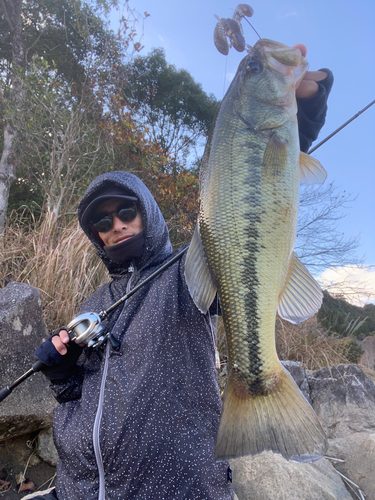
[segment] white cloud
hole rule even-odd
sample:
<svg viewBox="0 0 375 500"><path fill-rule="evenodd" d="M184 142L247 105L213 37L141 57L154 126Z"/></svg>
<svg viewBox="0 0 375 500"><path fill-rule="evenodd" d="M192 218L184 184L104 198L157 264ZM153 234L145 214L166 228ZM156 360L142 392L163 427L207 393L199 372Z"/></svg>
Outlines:
<svg viewBox="0 0 375 500"><path fill-rule="evenodd" d="M367 303L375 303L375 266L366 266L362 267L354 266L346 266L338 268L325 270L317 279L323 289L327 290L330 294L344 297L348 302L361 307Z"/></svg>
<svg viewBox="0 0 375 500"><path fill-rule="evenodd" d="M295 11L292 11L287 13L281 14L280 12L277 16L277 20L279 21L290 17L296 17L300 15Z"/></svg>

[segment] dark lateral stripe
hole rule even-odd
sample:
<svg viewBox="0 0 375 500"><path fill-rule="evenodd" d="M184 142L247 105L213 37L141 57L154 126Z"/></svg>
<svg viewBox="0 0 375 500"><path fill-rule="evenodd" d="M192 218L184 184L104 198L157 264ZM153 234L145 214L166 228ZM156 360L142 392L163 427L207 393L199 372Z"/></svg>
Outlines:
<svg viewBox="0 0 375 500"><path fill-rule="evenodd" d="M245 248L248 254L244 262L243 277L243 281L248 287L250 283L250 288L245 297L246 323L246 341L249 351L248 351L251 370L247 381L249 392L257 394L264 393L265 389L263 384L261 355L260 350L259 327L259 318L257 313L258 307L258 297L259 283L256 268L257 255L259 254L259 234L254 219L248 229L249 238L245 246ZM257 216L258 220L261 217Z"/></svg>

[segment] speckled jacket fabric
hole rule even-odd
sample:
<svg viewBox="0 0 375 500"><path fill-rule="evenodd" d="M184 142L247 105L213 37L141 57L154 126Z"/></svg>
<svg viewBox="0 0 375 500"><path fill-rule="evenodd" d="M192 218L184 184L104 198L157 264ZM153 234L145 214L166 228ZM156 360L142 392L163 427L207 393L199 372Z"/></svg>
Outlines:
<svg viewBox="0 0 375 500"><path fill-rule="evenodd" d="M105 347L87 351L84 363L71 378L53 386L56 397L61 404L54 412L54 437L59 456L57 468L57 494L59 500L129 499L210 500L233 499L233 491L227 480L228 462L214 463L214 447L221 409L221 404L214 361L214 344L207 317L199 312L191 299L184 280L184 256L135 294L125 307L121 306L111 314L105 326L122 343L119 351L113 350L109 342ZM79 207L79 218L99 188L110 182L124 187L139 198L146 239L146 249L133 274L109 260L88 226L83 228L110 271L113 280L99 289L82 307L82 312L93 311L98 312L107 308L124 295L131 279L131 288L151 273L172 254L167 227L156 203L148 190L138 178L126 172L115 172L101 175L89 187ZM106 493L99 494L100 469ZM100 459L95 456L95 440L99 442Z"/></svg>

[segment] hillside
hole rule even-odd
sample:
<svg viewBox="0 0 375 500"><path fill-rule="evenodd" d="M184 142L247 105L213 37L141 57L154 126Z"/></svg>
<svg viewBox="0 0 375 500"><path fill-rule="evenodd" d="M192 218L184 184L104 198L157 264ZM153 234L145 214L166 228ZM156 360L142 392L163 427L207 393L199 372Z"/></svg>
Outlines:
<svg viewBox="0 0 375 500"><path fill-rule="evenodd" d="M375 304L369 304L363 307L354 306L343 299L333 297L326 291L324 291L324 298L322 306L317 317L320 324L325 328L331 332L335 332L341 336L347 336L351 326L356 320L358 324L367 317L364 323L354 332L350 335L362 340L369 335L375 335Z"/></svg>

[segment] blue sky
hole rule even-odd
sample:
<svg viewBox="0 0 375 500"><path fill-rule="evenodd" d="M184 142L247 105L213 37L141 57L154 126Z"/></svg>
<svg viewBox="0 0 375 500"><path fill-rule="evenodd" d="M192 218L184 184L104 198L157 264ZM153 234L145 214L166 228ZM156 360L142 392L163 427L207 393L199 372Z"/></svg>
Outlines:
<svg viewBox="0 0 375 500"><path fill-rule="evenodd" d="M250 20L262 37L269 38L291 45L302 42L307 46L310 70L328 67L334 72L335 81L328 104L329 108L326 123L317 142L325 137L375 98L375 0L343 1L329 0L301 1L253 0L250 4L254 10L254 15ZM140 12L146 11L151 15L145 21L142 42L145 47L140 54L145 54L155 47L165 48L167 61L190 72L207 93L212 93L220 100L244 55L232 49L227 57L220 54L213 45L213 31L216 23L215 14L221 17L231 17L238 2L228 0L176 2L169 0L131 0L131 6ZM375 105L313 154L322 164L328 172L327 182L333 181L344 190L357 196L357 201L352 203L345 219L340 222L340 230L347 236L360 235L361 245L357 254L365 256L365 264L375 266L375 157L373 152L375 135ZM243 20L246 42L253 45L258 37Z"/></svg>

